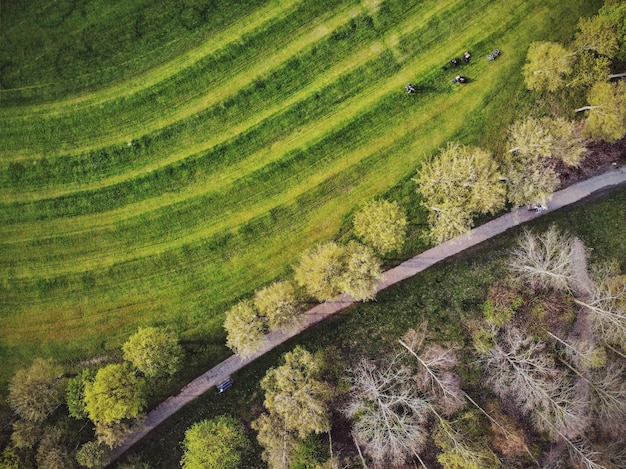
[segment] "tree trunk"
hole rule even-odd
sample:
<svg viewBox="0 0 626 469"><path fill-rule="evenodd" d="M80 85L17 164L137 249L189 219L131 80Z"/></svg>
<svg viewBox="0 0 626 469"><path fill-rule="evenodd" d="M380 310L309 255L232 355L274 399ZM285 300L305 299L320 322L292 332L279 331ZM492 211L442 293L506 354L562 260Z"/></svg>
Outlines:
<svg viewBox="0 0 626 469"><path fill-rule="evenodd" d="M585 106L574 110L574 112L581 112L583 111L592 109L600 107L601 106Z"/></svg>
<svg viewBox="0 0 626 469"><path fill-rule="evenodd" d="M618 78L626 77L626 72L624 73L613 74L609 76L609 79Z"/></svg>

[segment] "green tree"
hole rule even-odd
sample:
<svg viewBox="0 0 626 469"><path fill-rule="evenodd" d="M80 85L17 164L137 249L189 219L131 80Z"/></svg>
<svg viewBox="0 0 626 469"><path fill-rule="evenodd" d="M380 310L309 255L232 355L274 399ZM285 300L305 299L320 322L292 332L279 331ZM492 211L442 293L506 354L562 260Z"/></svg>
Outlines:
<svg viewBox="0 0 626 469"><path fill-rule="evenodd" d="M95 422L95 432L98 443L104 444L112 449L122 443L125 437L132 429L134 423L137 421L125 419L114 423L104 423L99 421Z"/></svg>
<svg viewBox="0 0 626 469"><path fill-rule="evenodd" d="M11 440L15 448L31 448L35 446L41 437L43 431L40 422L36 422L22 419L13 423L13 431L11 435Z"/></svg>
<svg viewBox="0 0 626 469"><path fill-rule="evenodd" d="M77 462L82 466L89 468L99 468L105 466L109 461L107 450L97 441L90 441L81 446L76 453L75 457Z"/></svg>
<svg viewBox="0 0 626 469"><path fill-rule="evenodd" d="M265 392L265 398L264 405L271 414L276 414L284 421L287 428L298 432L299 437L303 438L311 432L319 433L330 431L330 413L328 405L328 401L332 395L332 389L328 384L321 380L323 361L321 356L312 354L298 345L294 350L284 355L285 364L276 368L269 369L261 382L261 387Z"/></svg>
<svg viewBox="0 0 626 469"><path fill-rule="evenodd" d="M434 441L442 451L437 455L437 459L444 469L495 469L501 467L501 462L497 457L489 448L488 443L478 436L467 431L463 428L468 426L463 420L472 414L468 412L452 425L446 419L440 419L436 427L434 434Z"/></svg>
<svg viewBox="0 0 626 469"><path fill-rule="evenodd" d="M366 244L372 247L381 255L385 255L400 249L404 243L406 235L407 223L406 215L400 208L397 202L391 202L384 200L379 200L366 203L364 207L355 214L353 221L355 234Z"/></svg>
<svg viewBox="0 0 626 469"><path fill-rule="evenodd" d="M93 382L87 382L85 386L85 408L90 419L95 422L101 422L105 424L112 424L122 420L139 416L146 404L144 394L144 380L135 376L133 371L128 364L112 364L106 366L98 371Z"/></svg>
<svg viewBox="0 0 626 469"><path fill-rule="evenodd" d="M77 419L82 419L87 417L87 413L85 409L84 393L86 382L92 382L95 377L95 371L91 369L84 369L76 376L69 379L67 384L66 393L66 403L68 407L69 415Z"/></svg>
<svg viewBox="0 0 626 469"><path fill-rule="evenodd" d="M620 138L626 134L626 82L623 81L615 84L607 83L596 83L590 90L587 97L589 105L575 110L576 112L589 111L587 119L584 126L584 134L594 139L599 140L614 141Z"/></svg>
<svg viewBox="0 0 626 469"><path fill-rule="evenodd" d="M610 77L610 71L611 61L607 57L599 56L592 51L586 51L584 50L579 52L573 65L572 77L567 86L579 88L588 88L599 82L606 82Z"/></svg>
<svg viewBox="0 0 626 469"><path fill-rule="evenodd" d="M235 469L240 467L242 453L250 446L244 435L242 425L230 417L222 416L212 420L204 420L193 425L185 432L184 448L185 452L181 461L181 466L186 469Z"/></svg>
<svg viewBox="0 0 626 469"><path fill-rule="evenodd" d="M301 316L302 312L299 307L294 288L290 282L276 282L256 292L254 298L254 304L261 315L265 317L270 330L276 330L297 324L297 319Z"/></svg>
<svg viewBox="0 0 626 469"><path fill-rule="evenodd" d="M241 301L233 306L227 313L225 318L224 327L227 333L227 346L236 353L245 358L250 356L262 345L266 327L266 323L264 318L258 314L252 302L248 301Z"/></svg>
<svg viewBox="0 0 626 469"><path fill-rule="evenodd" d="M62 368L51 361L38 358L34 360L30 368L18 370L9 383L9 391L8 402L12 409L22 418L36 422L41 422L63 402L64 381L62 379Z"/></svg>
<svg viewBox="0 0 626 469"><path fill-rule="evenodd" d="M175 332L155 327L148 327L144 328L140 327L137 332L130 337L123 347L124 358L129 361L140 371L147 377L158 377L168 375L172 375L178 371L183 357L183 351L178 342L178 338Z"/></svg>
<svg viewBox="0 0 626 469"><path fill-rule="evenodd" d="M566 50L562 45L554 42L535 42L531 43L527 55L527 61L523 68L523 74L527 88L531 90L542 91L555 91L566 85L566 78L572 71L573 55Z"/></svg>
<svg viewBox="0 0 626 469"><path fill-rule="evenodd" d="M598 54L611 58L617 54L620 46L619 39L614 19L607 15L600 14L589 18L581 18L578 25L578 30L574 43L574 47L579 50L591 50Z"/></svg>
<svg viewBox="0 0 626 469"><path fill-rule="evenodd" d="M579 164L586 151L583 141L578 134L574 123L560 118L554 119L529 117L523 120L517 121L510 126L508 133L508 145L510 149L502 158L502 169L505 177L508 199L513 205L518 206L526 204L544 204L558 187L560 182L556 166L560 161L569 166L575 166Z"/></svg>
<svg viewBox="0 0 626 469"><path fill-rule="evenodd" d="M462 146L457 143L449 143L436 157L422 165L415 180L418 185L418 192L422 195L424 205L431 210L429 221L431 225L431 237L437 244L468 231L472 227L472 216L488 213L492 214L503 208L505 201L505 187L502 183L499 168L493 157L487 152L474 147Z"/></svg>
<svg viewBox="0 0 626 469"><path fill-rule="evenodd" d="M258 432L257 439L259 443L264 449L262 454L262 458L268 465L270 469L284 469L288 467L293 453L297 446L297 431L289 429L280 416L274 413L264 413L259 418L252 422L252 428Z"/></svg>
<svg viewBox="0 0 626 469"><path fill-rule="evenodd" d="M354 242L349 242L344 251L345 261L344 272L338 282L339 287L341 291L348 294L354 299L360 301L372 300L375 297L377 285L382 276L380 266L380 262L374 253L372 249L367 246Z"/></svg>
<svg viewBox="0 0 626 469"><path fill-rule="evenodd" d="M303 287L313 297L320 301L330 300L340 292L338 282L344 272L344 248L333 241L328 243L319 244L312 249L302 254L297 265L294 268L294 276L297 283Z"/></svg>
<svg viewBox="0 0 626 469"><path fill-rule="evenodd" d="M76 466L67 449L67 443L64 439L63 431L59 428L53 427L49 427L45 429L44 434L38 446L35 458L39 468L54 469L70 469Z"/></svg>
<svg viewBox="0 0 626 469"><path fill-rule="evenodd" d="M0 467L3 469L30 469L33 467L32 464L21 451L16 450L16 448L9 445L10 446L6 446L0 455Z"/></svg>
<svg viewBox="0 0 626 469"><path fill-rule="evenodd" d="M606 0L602 8L599 10L598 15L606 17L610 20L612 29L615 31L619 46L619 50L614 57L621 61L626 61L626 4L621 0Z"/></svg>

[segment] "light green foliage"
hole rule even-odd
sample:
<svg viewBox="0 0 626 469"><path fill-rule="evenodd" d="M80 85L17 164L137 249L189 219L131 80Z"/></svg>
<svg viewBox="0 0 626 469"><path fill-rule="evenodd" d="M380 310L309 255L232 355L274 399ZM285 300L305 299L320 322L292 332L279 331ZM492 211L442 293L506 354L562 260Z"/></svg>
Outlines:
<svg viewBox="0 0 626 469"><path fill-rule="evenodd" d="M112 364L106 366L98 371L93 382L87 382L85 386L85 409L92 421L107 424L117 423L123 419L135 418L141 413L145 406L144 387L144 380L135 376L133 371L128 364Z"/></svg>
<svg viewBox="0 0 626 469"><path fill-rule="evenodd" d="M13 423L13 430L11 436L11 440L15 448L33 448L42 435L42 431L41 423L20 419Z"/></svg>
<svg viewBox="0 0 626 469"><path fill-rule="evenodd" d="M36 422L42 422L63 401L64 382L62 378L63 369L50 360L36 358L30 368L18 370L9 383L9 391L8 402L12 409L22 418Z"/></svg>
<svg viewBox="0 0 626 469"><path fill-rule="evenodd" d="M296 297L294 288L290 282L276 282L256 292L254 298L254 304L260 314L265 317L270 330L276 330L296 324L298 317L302 314Z"/></svg>
<svg viewBox="0 0 626 469"><path fill-rule="evenodd" d="M345 257L345 270L339 282L341 291L350 295L353 299L361 301L371 300L375 297L377 285L382 276L380 266L380 262L371 248L355 242L350 242L346 247L344 255Z"/></svg>
<svg viewBox="0 0 626 469"><path fill-rule="evenodd" d="M622 137L626 132L626 82L622 81L616 84L606 83L598 83L593 86L587 95L589 106L581 110L588 110L588 116L584 128L585 135L597 140L601 140L614 141Z"/></svg>
<svg viewBox="0 0 626 469"><path fill-rule="evenodd" d="M131 336L123 346L124 358L130 362L147 377L158 377L168 375L172 375L178 371L183 357L183 351L178 342L178 338L175 332L155 327L148 327L144 328L140 327L136 333Z"/></svg>
<svg viewBox="0 0 626 469"><path fill-rule="evenodd" d="M619 50L619 40L616 29L616 25L612 18L607 15L597 15L590 18L581 18L578 25L579 29L574 42L574 47L581 50L591 50L601 55L611 58L615 56Z"/></svg>
<svg viewBox="0 0 626 469"><path fill-rule="evenodd" d="M131 430L133 421L126 420L112 423L95 422L95 431L98 443L104 444L112 449L122 443L124 438Z"/></svg>
<svg viewBox="0 0 626 469"><path fill-rule="evenodd" d="M69 415L77 419L87 418L87 414L85 407L84 395L85 385L88 382L92 382L96 374L95 370L90 369L86 369L81 371L78 375L69 379L67 384L66 395L66 403L68 407Z"/></svg>
<svg viewBox="0 0 626 469"><path fill-rule="evenodd" d="M582 51L577 54L575 62L573 66L572 79L567 85L579 88L588 88L599 82L603 82L609 80L611 60L603 56L597 56L594 52L586 51Z"/></svg>
<svg viewBox="0 0 626 469"><path fill-rule="evenodd" d="M252 422L252 428L258 432L257 437L258 442L264 449L262 454L262 458L268 465L270 469L283 469L289 465L292 454L296 447L298 437L296 430L290 430L282 418L275 413L264 413L259 418Z"/></svg>
<svg viewBox="0 0 626 469"><path fill-rule="evenodd" d="M423 197L425 206L431 210L429 217L432 238L437 244L468 231L472 227L472 217L480 214L495 213L503 207L505 200L505 186L500 181L501 177L498 165L491 154L478 148L462 146L457 143L449 143L436 157L422 165L415 180L418 185L418 191Z"/></svg>
<svg viewBox="0 0 626 469"><path fill-rule="evenodd" d="M437 459L444 469L495 469L501 467L500 462L496 455L489 448L487 442L482 439L477 437L471 429L467 429L466 414L453 423L451 423L442 418L437 424L434 435L434 441L442 451L437 455Z"/></svg>
<svg viewBox="0 0 626 469"><path fill-rule="evenodd" d="M360 211L355 214L353 221L355 234L366 244L372 247L381 255L385 255L400 249L404 243L406 235L407 223L406 215L400 208L397 202L390 202L385 200L369 201Z"/></svg>
<svg viewBox="0 0 626 469"><path fill-rule="evenodd" d="M620 47L616 57L617 59L622 61L626 60L626 4L621 0L606 0L603 6L598 13L598 16L605 16L609 18L616 35Z"/></svg>
<svg viewBox="0 0 626 469"><path fill-rule="evenodd" d="M108 463L108 451L98 442L94 441L90 441L81 446L76 453L75 457L77 462L82 466L89 468L100 468L104 466Z"/></svg>
<svg viewBox="0 0 626 469"><path fill-rule="evenodd" d="M236 469L240 467L242 452L248 448L249 443L244 435L242 425L230 417L222 416L212 420L204 420L193 425L185 433L184 447L185 452L181 461L181 466L186 469Z"/></svg>
<svg viewBox="0 0 626 469"><path fill-rule="evenodd" d="M579 164L586 150L582 140L577 134L575 123L562 118L538 118L529 117L525 119L517 121L510 126L508 133L508 145L511 153L529 163L535 160L541 161L550 159L562 161L569 166L575 166Z"/></svg>
<svg viewBox="0 0 626 469"><path fill-rule="evenodd" d="M566 78L572 71L573 56L561 45L554 42L533 42L530 45L527 55L527 61L523 68L523 74L527 88L531 90L542 91L555 91L562 87L566 84Z"/></svg>
<svg viewBox="0 0 626 469"><path fill-rule="evenodd" d="M328 243L319 244L312 249L302 254L297 265L294 266L294 279L313 297L320 301L330 300L339 293L339 280L344 273L344 248L335 242L326 242Z"/></svg>
<svg viewBox="0 0 626 469"><path fill-rule="evenodd" d="M517 121L509 127L508 144L510 150L502 156L502 169L506 179L507 198L513 205L518 206L526 204L544 203L549 199L560 183L556 168L556 164L560 161L570 166L575 166L579 164L586 150L583 141L577 133L574 123L561 118L538 118L529 117L523 120Z"/></svg>
<svg viewBox="0 0 626 469"><path fill-rule="evenodd" d="M249 356L257 350L262 343L266 327L264 319L258 313L255 308L253 303L249 301L241 301L233 306L227 313L225 318L224 327L227 333L227 346L236 353L245 358Z"/></svg>
<svg viewBox="0 0 626 469"><path fill-rule="evenodd" d="M320 379L322 371L323 362L321 356L312 354L301 347L297 346L294 350L284 355L285 364L276 368L270 368L261 382L261 386L265 393L264 405L270 413L278 415L288 429L296 431L301 439L311 432L319 433L330 430L330 413L328 405L328 401L332 395L332 388Z"/></svg>

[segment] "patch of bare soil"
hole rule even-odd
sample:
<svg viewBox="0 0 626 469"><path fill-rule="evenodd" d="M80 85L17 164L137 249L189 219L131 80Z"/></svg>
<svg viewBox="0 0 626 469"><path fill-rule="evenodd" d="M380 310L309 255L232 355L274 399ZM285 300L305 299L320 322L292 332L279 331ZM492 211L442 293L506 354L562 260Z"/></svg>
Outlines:
<svg viewBox="0 0 626 469"><path fill-rule="evenodd" d="M561 188L563 188L585 179L601 174L610 170L614 167L614 163L618 163L626 160L626 137L612 143L600 141L596 142L588 142L587 147L588 151L584 159L578 167L569 167L562 163L557 164L557 170L560 176Z"/></svg>

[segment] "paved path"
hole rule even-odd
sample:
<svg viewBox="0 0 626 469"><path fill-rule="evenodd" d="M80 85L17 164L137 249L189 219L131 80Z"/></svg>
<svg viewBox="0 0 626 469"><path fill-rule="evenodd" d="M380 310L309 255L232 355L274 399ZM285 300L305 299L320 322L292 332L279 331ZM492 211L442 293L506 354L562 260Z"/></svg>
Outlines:
<svg viewBox="0 0 626 469"><path fill-rule="evenodd" d="M396 283L406 279L451 256L520 224L580 200L597 191L616 185L626 183L626 167L621 167L573 185L554 194L547 211L537 214L524 208L515 210L476 228L465 234L428 250L385 272L382 280L376 290L380 291ZM311 326L355 303L348 295L340 295L334 299L316 306L305 313L304 318L299 328L291 332L274 332L267 335L263 347L250 357L243 359L236 355L230 357L195 379L183 388L178 395L170 397L151 411L133 433L129 435L124 444L114 450L111 456L112 462L153 429L189 402L215 386L232 374L272 349Z"/></svg>

